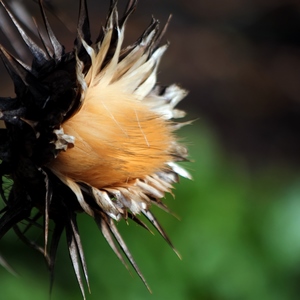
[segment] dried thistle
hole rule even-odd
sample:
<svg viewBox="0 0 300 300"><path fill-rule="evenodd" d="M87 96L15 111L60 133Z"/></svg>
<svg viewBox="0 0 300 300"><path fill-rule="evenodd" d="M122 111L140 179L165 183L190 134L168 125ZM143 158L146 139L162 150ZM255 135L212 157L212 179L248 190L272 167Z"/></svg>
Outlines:
<svg viewBox="0 0 300 300"><path fill-rule="evenodd" d="M6 207L1 211L0 226L0 238L12 228L22 240L43 253L48 263L53 278L56 253L61 234L65 231L71 260L84 298L83 278L80 270L81 266L88 286L89 284L86 263L76 219L78 213L85 212L93 218L109 244L121 261L125 264L119 248L121 249L147 287L146 282L115 225L115 221L131 219L148 230L148 226L137 217L142 213L171 246L176 251L168 237L150 210L152 203L168 211L161 199L170 192L179 175L190 179L189 174L175 162L187 160L187 150L178 143L174 132L186 123L175 123L172 119L184 116L184 112L174 109L178 102L186 96L186 91L175 85L163 87L156 84L157 65L168 46L159 44L167 26L160 31L158 21L154 19L138 40L126 48L122 47L126 21L135 9L138 1L130 0L122 17L118 18L117 1L112 0L106 23L95 43L91 42L86 0L80 1L79 19L74 50L67 52L55 36L50 26L42 2L39 3L48 38L39 33L42 47L35 43L27 34L4 2L0 1L33 56L32 65L27 65L0 46L1 57L14 83L16 98L0 98L0 119L5 122L5 127L0 132L0 150L1 158L0 173L2 180L9 178L14 181L8 196L1 189L1 195ZM36 223L43 218L44 242L43 248L29 240L19 226L19 222L26 221L29 227ZM49 231L49 220L54 223L54 231ZM33 209L37 209L37 213L32 215Z"/></svg>

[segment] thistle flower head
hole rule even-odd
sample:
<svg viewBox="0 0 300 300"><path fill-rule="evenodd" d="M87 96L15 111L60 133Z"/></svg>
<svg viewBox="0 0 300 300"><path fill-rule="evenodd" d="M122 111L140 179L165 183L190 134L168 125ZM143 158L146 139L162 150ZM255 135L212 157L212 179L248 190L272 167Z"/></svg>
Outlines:
<svg viewBox="0 0 300 300"><path fill-rule="evenodd" d="M48 38L39 33L42 47L30 38L4 2L0 0L34 58L28 66L0 45L1 57L14 83L16 96L12 98L0 98L0 119L5 122L5 128L0 131L1 146L0 151L0 174L2 178L11 178L13 183L8 196L0 191L6 207L1 211L0 226L0 238L12 228L21 239L43 253L53 274L57 247L61 236L65 230L71 260L83 295L84 291L80 265L88 285L87 267L76 219L78 213L83 212L91 216L102 231L103 235L120 260L124 263L120 248L140 277L147 284L115 225L115 221L130 219L147 229L147 225L137 217L142 213L174 249L168 237L150 210L153 204L168 210L161 200L178 180L178 175L189 178L189 174L175 162L187 160L187 150L178 143L174 132L185 123L176 123L172 119L184 116L184 112L174 109L178 102L186 95L186 91L175 85L163 87L157 84L156 78L159 62L168 46L159 44L166 28L159 30L159 22L154 19L138 40L128 47L123 47L123 43L126 21L135 9L138 1L130 0L122 17L118 18L117 1L112 1L106 22L95 43L91 42L86 2L81 0L77 33L73 50L67 53L52 31L41 1L39 2ZM45 246L40 247L28 239L18 226L24 219L30 226L39 220L43 220ZM53 231L49 231L50 221L55 225ZM35 207L38 213L31 215Z"/></svg>

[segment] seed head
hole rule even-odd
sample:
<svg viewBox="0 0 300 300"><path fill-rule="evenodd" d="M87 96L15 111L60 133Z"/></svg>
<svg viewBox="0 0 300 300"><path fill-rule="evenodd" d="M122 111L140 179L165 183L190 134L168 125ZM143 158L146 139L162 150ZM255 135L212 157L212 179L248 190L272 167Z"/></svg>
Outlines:
<svg viewBox="0 0 300 300"><path fill-rule="evenodd" d="M175 162L187 160L187 150L177 142L175 131L187 123L176 123L173 119L183 117L185 113L174 108L187 92L176 85L159 86L156 79L158 64L168 46L160 43L167 26L160 30L158 21L154 19L138 40L128 47L123 47L126 20L136 8L137 1L130 0L122 17L118 18L117 1L112 1L106 22L96 42L91 42L86 1L82 0L80 4L77 34L73 50L67 53L52 31L41 0L39 4L48 37L39 36L43 48L30 38L6 5L0 0L33 57L31 66L27 65L0 45L1 57L14 83L16 96L12 98L0 98L0 119L4 121L6 127L0 130L0 174L4 183L9 178L13 183L8 195L0 190L5 206L0 215L0 238L12 228L21 239L43 253L53 276L57 248L61 235L65 231L71 260L83 295L84 291L80 266L88 286L87 268L76 219L78 213L86 213L93 218L109 244L121 261L125 264L119 247L147 286L146 282L116 227L115 222L130 219L147 229L147 225L137 216L144 215L176 252L171 242L151 211L151 205L156 205L168 211L161 199L170 192L179 175L190 179L189 174ZM40 246L29 240L18 224L25 221L28 225L26 230L43 219L44 237L44 247ZM53 231L49 231L50 221L55 225Z"/></svg>

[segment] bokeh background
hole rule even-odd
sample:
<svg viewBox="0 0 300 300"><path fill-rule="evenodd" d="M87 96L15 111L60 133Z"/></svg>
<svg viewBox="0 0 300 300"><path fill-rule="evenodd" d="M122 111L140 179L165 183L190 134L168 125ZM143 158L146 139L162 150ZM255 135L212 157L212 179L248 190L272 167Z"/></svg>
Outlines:
<svg viewBox="0 0 300 300"><path fill-rule="evenodd" d="M86 299L102 299L245 300L295 300L300 298L300 137L300 4L298 0L140 0L137 11L128 23L126 43L132 42L149 23L152 15L160 19L163 25L171 12L174 16L164 40L170 41L170 46L162 61L158 81L163 84L178 83L191 92L180 106L188 112L188 119L195 119L194 124L180 131L180 136L189 147L192 163L184 164L194 177L193 181L182 179L175 192L177 198L167 197L166 203L180 217L180 221L163 212L153 209L182 256L181 262L158 234L154 236L132 223L128 225L122 221L118 226L154 293L150 295L134 272L130 275L114 255L91 220L85 216L80 216L80 227L89 271L92 293ZM0 250L19 275L15 277L0 267L0 299L40 300L49 299L49 275L42 257L25 246L14 234L10 233L0 242ZM66 244L63 240L60 245L54 286L51 299L82 299L80 294L66 249ZM57 10L56 14L67 23L69 30L50 14L50 20L67 49L71 49L74 36L78 2L73 0L57 1L49 1ZM103 25L108 6L108 0L88 0L92 30L96 38L98 28ZM1 14L1 42L13 51L18 47L12 30L9 42L4 33L8 27ZM13 95L13 90L3 65L0 69L1 96ZM24 0L23 4L39 21L37 6L32 0ZM42 240L41 232L37 230L30 233L35 240ZM120 7L124 7L125 1L120 0Z"/></svg>

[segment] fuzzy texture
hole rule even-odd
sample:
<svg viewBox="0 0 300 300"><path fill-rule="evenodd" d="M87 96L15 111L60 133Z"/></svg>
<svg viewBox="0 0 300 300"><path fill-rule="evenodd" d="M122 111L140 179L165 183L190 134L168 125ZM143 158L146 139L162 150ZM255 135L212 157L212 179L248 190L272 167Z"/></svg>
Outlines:
<svg viewBox="0 0 300 300"><path fill-rule="evenodd" d="M75 141L74 147L60 153L57 158L50 164L50 168L79 182L84 182L98 188L108 187L118 184L128 184L132 179L143 178L147 175L165 170L165 163L171 159L170 146L173 141L171 125L162 120L159 116L137 100L132 95L119 92L114 85L104 88L100 85L88 89L83 106L80 111L62 126L65 133L74 137Z"/></svg>

